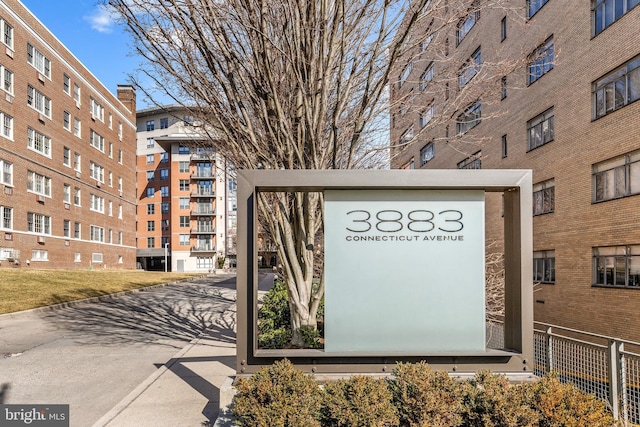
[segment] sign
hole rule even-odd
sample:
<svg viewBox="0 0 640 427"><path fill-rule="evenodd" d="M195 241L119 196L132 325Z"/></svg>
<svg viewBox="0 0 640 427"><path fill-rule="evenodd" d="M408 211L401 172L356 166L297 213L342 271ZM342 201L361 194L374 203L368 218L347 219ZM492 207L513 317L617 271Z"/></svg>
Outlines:
<svg viewBox="0 0 640 427"><path fill-rule="evenodd" d="M372 352L416 354L463 352L481 352L485 350L485 269L484 190L412 190L325 190L325 352Z"/></svg>

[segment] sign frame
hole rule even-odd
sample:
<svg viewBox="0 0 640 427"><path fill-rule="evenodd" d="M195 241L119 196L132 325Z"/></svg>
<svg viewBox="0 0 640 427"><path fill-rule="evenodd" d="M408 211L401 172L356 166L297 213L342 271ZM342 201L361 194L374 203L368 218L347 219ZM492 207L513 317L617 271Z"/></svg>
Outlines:
<svg viewBox="0 0 640 427"><path fill-rule="evenodd" d="M236 371L238 375L254 373L278 360L286 358L302 371L327 374L362 373L390 373L396 363L424 361L435 369L463 375L486 369L518 377L532 377L534 361L533 325L532 230L532 170L261 170L238 170L237 273L237 338ZM505 294L504 349L487 349L482 352L440 352L429 354L406 352L350 352L326 353L322 350L308 349L281 349L275 350L259 349L257 345L257 311L258 289L257 242L257 192L321 192L328 189L335 190L481 190L503 194Z"/></svg>

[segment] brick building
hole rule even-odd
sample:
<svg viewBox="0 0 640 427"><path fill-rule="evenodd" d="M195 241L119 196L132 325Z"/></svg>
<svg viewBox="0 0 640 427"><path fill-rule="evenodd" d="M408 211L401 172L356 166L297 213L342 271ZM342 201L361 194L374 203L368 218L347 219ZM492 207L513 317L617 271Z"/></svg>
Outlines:
<svg viewBox="0 0 640 427"><path fill-rule="evenodd" d="M533 170L534 280L539 283L534 294L534 313L538 321L640 342L640 323L637 314L640 299L640 101L640 53L640 0L597 0L578 2L555 0L514 0L503 2L500 8L482 8L483 2L466 1L462 16L443 0L431 0L423 13L391 80L391 126L392 168L473 168L494 169L513 168ZM487 198L487 238L499 238L502 231L496 227L502 206L499 198ZM451 19L453 26L439 27L444 19Z"/></svg>
<svg viewBox="0 0 640 427"><path fill-rule="evenodd" d="M0 72L2 79L0 98L0 212L0 267L27 268L135 268L135 216L136 212L135 165L135 90L130 86L118 86L117 97L109 92L37 18L18 1L4 0L0 3Z"/></svg>
<svg viewBox="0 0 640 427"><path fill-rule="evenodd" d="M233 172L224 159L211 145L209 138L200 131L197 125L197 118L180 106L168 106L137 111L138 240L137 245L137 256L140 266L147 270L165 270L165 264L168 271L181 271L204 272L218 268L218 258L225 258L226 266L235 265L236 196Z"/></svg>

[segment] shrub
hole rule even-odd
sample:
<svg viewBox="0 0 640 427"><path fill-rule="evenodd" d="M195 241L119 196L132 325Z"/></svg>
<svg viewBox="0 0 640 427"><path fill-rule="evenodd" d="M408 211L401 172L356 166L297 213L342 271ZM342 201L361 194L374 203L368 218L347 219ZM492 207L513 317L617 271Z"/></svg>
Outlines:
<svg viewBox="0 0 640 427"><path fill-rule="evenodd" d="M539 414L539 427L580 427L584 426L595 427L611 427L614 423L613 417L607 409L605 402L594 395L585 393L573 385L561 383L555 374L550 374L531 384L523 385L523 394L528 402Z"/></svg>
<svg viewBox="0 0 640 427"><path fill-rule="evenodd" d="M511 384L504 375L492 374L488 371L481 371L476 374L474 379L462 383L463 395L462 425L470 427L484 427L515 426L524 427L537 425L536 423L538 418L534 410L528 405L520 392L520 386Z"/></svg>
<svg viewBox="0 0 640 427"><path fill-rule="evenodd" d="M392 395L387 386L386 381L364 376L354 376L347 380L341 380L326 384L323 402L322 414L323 425L335 427L377 427L398 426L399 422L396 410L392 403Z"/></svg>
<svg viewBox="0 0 640 427"><path fill-rule="evenodd" d="M263 298L262 303L258 311L258 346L261 348L285 348L290 341L291 337L290 316L290 311L287 288L284 282L278 280Z"/></svg>
<svg viewBox="0 0 640 427"><path fill-rule="evenodd" d="M262 369L257 373L247 379L241 377L236 384L237 393L234 398L232 412L240 426L249 427L320 427L321 390L313 378L294 368L293 364L287 359L273 363L274 365Z"/></svg>
<svg viewBox="0 0 640 427"><path fill-rule="evenodd" d="M448 427L460 425L462 419L460 415L462 409L461 400L461 384L451 378L446 372L434 371L424 362L413 364L399 363L394 371L394 378L389 381L389 387L393 396L393 401L398 410L400 425L412 427Z"/></svg>

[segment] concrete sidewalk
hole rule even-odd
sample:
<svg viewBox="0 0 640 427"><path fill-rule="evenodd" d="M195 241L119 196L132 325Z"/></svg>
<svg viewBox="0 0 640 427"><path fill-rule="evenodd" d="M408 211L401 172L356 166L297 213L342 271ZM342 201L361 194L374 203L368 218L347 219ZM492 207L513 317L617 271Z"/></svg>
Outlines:
<svg viewBox="0 0 640 427"><path fill-rule="evenodd" d="M135 427L155 426L180 427L202 427L213 426L218 414L220 389L230 376L235 375L235 345L219 341L213 336L204 336L193 341L179 352L155 373L149 377L116 406L95 423L94 427L110 426Z"/></svg>

